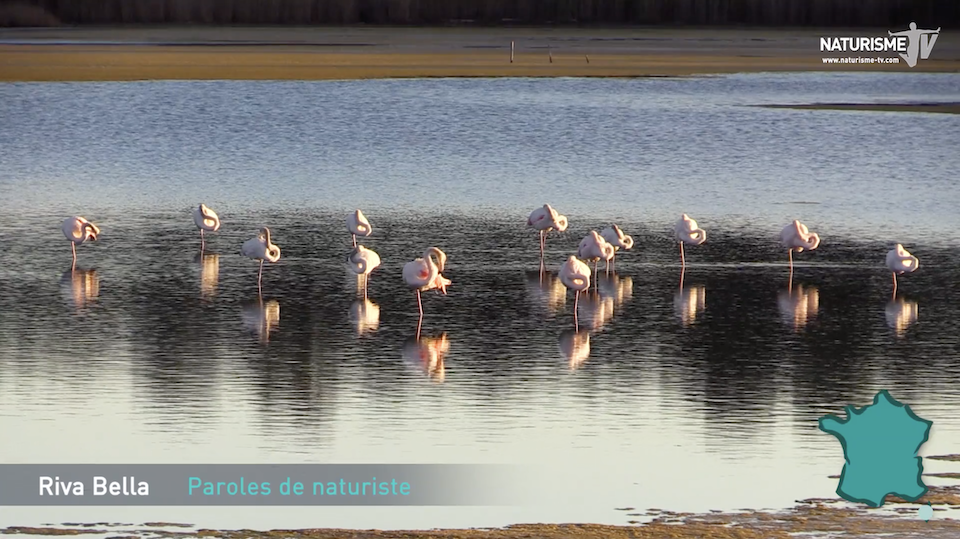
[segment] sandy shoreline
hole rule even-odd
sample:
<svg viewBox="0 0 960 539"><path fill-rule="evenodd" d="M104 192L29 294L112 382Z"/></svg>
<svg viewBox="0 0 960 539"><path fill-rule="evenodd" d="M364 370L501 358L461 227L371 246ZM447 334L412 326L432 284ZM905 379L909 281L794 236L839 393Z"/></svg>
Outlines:
<svg viewBox="0 0 960 539"><path fill-rule="evenodd" d="M745 72L848 71L899 72L960 72L960 38L946 33L938 40L931 58L910 69L906 64L823 64L818 37L838 34L838 30L663 29L659 28L603 29L471 28L377 28L305 27L281 28L245 27L77 28L0 29L0 81L258 80L313 80L431 77L611 77L686 76ZM510 64L510 41L517 43L514 62ZM881 32L858 30L857 34ZM859 55L834 53L830 56Z"/></svg>
<svg viewBox="0 0 960 539"><path fill-rule="evenodd" d="M144 539L149 536L176 539L211 537L226 539L389 539L590 539L598 538L627 539L688 539L709 537L719 539L786 539L803 535L834 538L890 538L943 539L960 537L960 522L937 514L928 522L916 517L919 504L931 501L936 512L960 508L960 490L956 487L932 487L930 493L914 504L888 497L885 514L874 510L855 509L837 504L838 500L813 499L800 501L794 508L781 512L750 511L734 513L689 514L657 510L638 512L632 508L622 508L626 515L645 515L654 519L644 525L558 524L523 524L493 529L381 530L308 529L259 531L253 530L175 529L193 527L188 524L146 523L138 526L102 524L65 524L54 527L16 527L0 528L0 534L33 536L106 534L127 539Z"/></svg>
<svg viewBox="0 0 960 539"><path fill-rule="evenodd" d="M960 521L952 518L960 508L960 485L953 484L944 486L928 486L928 492L916 502L908 502L888 494L881 509L867 509L863 506L847 504L838 498L798 500L794 507L778 512L748 510L736 512L680 513L658 509L639 510L632 507L617 508L631 525L571 524L523 524L491 529L392 530L292 529L261 531L196 529L193 525L176 523L113 524L105 523L69 523L39 527L12 526L0 529L0 534L33 536L107 534L118 539L145 539L158 537L185 539L216 537L222 539L400 539L597 539L688 539L709 537L719 539L786 539L799 536L814 536L828 538L879 538L954 539L960 536ZM934 517L927 522L918 517L918 508L928 503L934 508ZM958 454L926 457L931 460L960 461ZM956 480L954 473L924 474Z"/></svg>

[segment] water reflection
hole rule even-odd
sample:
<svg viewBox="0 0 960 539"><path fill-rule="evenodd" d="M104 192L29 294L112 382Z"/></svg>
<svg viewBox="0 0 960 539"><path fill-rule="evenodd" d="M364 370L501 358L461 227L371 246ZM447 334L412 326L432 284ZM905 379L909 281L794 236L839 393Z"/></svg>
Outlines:
<svg viewBox="0 0 960 539"><path fill-rule="evenodd" d="M77 309L80 310L93 304L99 295L99 277L94 269L83 269L78 268L64 272L61 278L61 289L65 299L72 302Z"/></svg>
<svg viewBox="0 0 960 539"><path fill-rule="evenodd" d="M598 332L613 318L615 305L613 297L605 297L597 291L582 292L577 309L583 314L579 318L579 324L581 327L585 326L589 331Z"/></svg>
<svg viewBox="0 0 960 539"><path fill-rule="evenodd" d="M559 336L559 348L562 354L567 361L569 369L573 371L581 367L588 360L590 353L590 332L586 330L575 330L569 329L561 332Z"/></svg>
<svg viewBox="0 0 960 539"><path fill-rule="evenodd" d="M705 285L700 284L683 287L674 294L674 308L676 315L680 320L682 326L687 327L692 325L696 322L698 317L705 309L705 301L706 289Z"/></svg>
<svg viewBox="0 0 960 539"><path fill-rule="evenodd" d="M200 287L201 297L208 300L213 298L216 294L216 291L219 279L219 254L204 254L200 253L194 259L200 263L201 274L200 281Z"/></svg>
<svg viewBox="0 0 960 539"><path fill-rule="evenodd" d="M403 344L402 355L405 362L415 367L434 381L443 382L445 375L444 357L449 350L450 344L446 332L434 337L411 337Z"/></svg>
<svg viewBox="0 0 960 539"><path fill-rule="evenodd" d="M41 245L33 257L18 243L0 251L0 400L14 388L86 388L91 400L79 403L68 394L51 391L41 405L11 396L1 403L13 420L0 417L0 425L15 429L21 421L78 408L89 414L101 413L89 402L112 391L132 391L131 407L96 416L104 431L122 427L132 418L160 429L212 430L236 433L231 442L269 445L273 454L315 452L318 445L303 438L322 423L345 437L335 443L360 443L344 424L382 422L384 408L337 397L374 391L402 407L419 408L435 399L476 408L480 420L440 441L455 446L522 423L548 427L537 411L549 407L561 414L582 417L585 394L597 399L648 398L653 402L687 401L691 405L657 420L739 451L746 435L728 436L737 425L752 425L750 436L763 437L771 430L806 425L827 411L869 398L876 383L896 388L907 400L956 413L946 394L956 389L960 371L954 362L960 340L954 327L960 315L960 267L955 249L928 247L929 271L912 276L910 298L925 304L924 325L909 327L910 354L890 353L894 332L883 321L890 280L869 278L876 250L859 242L840 243L820 253L822 264L802 268L804 286L788 287L782 268L736 263L748 257L776 260L781 251L766 238L735 234L724 240L737 249L710 254L717 266L695 271L680 289L678 266L622 263L619 274L598 275L599 293L584 294L578 333L554 269L540 289L539 275L502 267L535 268L538 252L515 252L504 245L516 222L466 216L411 219L406 213L383 217L383 230L397 231L378 248L385 260L403 261L417 244L434 239L469 247L458 252L458 276L466 291L434 304L422 340L403 341L414 334L416 299L397 274L400 262L386 269L395 276L375 283L369 303L361 300L356 274L345 280L339 257L329 255L342 245L341 213L305 210L276 219L300 250L261 302L249 289L248 275L237 255L224 254L215 296L209 301L197 301L205 259L175 255L183 242L174 234L161 234L148 249L137 249L143 239L135 227L119 228L96 273L107 287L97 301L96 320L74 315L74 275L65 280L66 305L58 285L63 246L42 247L42 224L18 215L12 226L25 232L24 245ZM609 409L590 415L590 424L577 424L578 433L597 428L589 443L598 449L613 440L598 429L644 420L640 412ZM677 246L640 231L636 236L649 260L672 260ZM423 376L455 384L439 393L409 391L411 378ZM909 357L929 357L942 377L914 377ZM80 304L95 294L94 278L75 272ZM150 432L130 432L127 443L151 447L163 439ZM804 347L782 336L817 313L803 332ZM263 220L259 213L234 215L238 228ZM76 363L77 349L97 361L95 370ZM506 401L522 404L521 413L486 405ZM396 418L397 428L422 428L415 418ZM446 357L455 357L456 376L445 380ZM177 221L180 210L156 214L156 221ZM543 321L545 311L556 307L558 320ZM589 376L566 376L568 368L589 371ZM681 322L694 321L695 332L682 330ZM115 376L130 376L130 384L115 384ZM710 291L710 311L703 310L706 289ZM933 390L945 398L924 401ZM455 356L446 355L455 335ZM836 371L837 357L844 357L842 371ZM406 452L415 442L398 442ZM210 352L225 361L210 362ZM450 224L437 232L437 221Z"/></svg>
<svg viewBox="0 0 960 539"><path fill-rule="evenodd" d="M889 327L894 330L896 335L901 338L905 336L906 332L918 319L918 303L913 301L900 298L889 302L888 303L885 310L886 320Z"/></svg>
<svg viewBox="0 0 960 539"><path fill-rule="evenodd" d="M380 307L375 303L368 299L358 299L351 304L350 311L350 318L355 328L357 335L360 336L376 331L379 327Z"/></svg>
<svg viewBox="0 0 960 539"><path fill-rule="evenodd" d="M243 306L242 311L242 317L244 326L250 331L257 334L261 342L269 342L271 333L279 329L280 313L280 305L278 301L274 299L263 301L262 298L254 302L249 303Z"/></svg>
<svg viewBox="0 0 960 539"><path fill-rule="evenodd" d="M558 277L552 273L544 271L545 272L527 272L526 286L530 300L538 309L544 309L548 315L553 316L562 309L566 302L566 289Z"/></svg>
<svg viewBox="0 0 960 539"><path fill-rule="evenodd" d="M815 286L796 285L780 292L778 296L778 304L784 323L792 326L794 331L798 331L804 327L817 316L819 309L819 292Z"/></svg>
<svg viewBox="0 0 960 539"><path fill-rule="evenodd" d="M629 276L623 277L614 272L611 275L599 276L598 281L599 291L602 296L611 298L616 307L620 307L632 299L633 285L633 279Z"/></svg>

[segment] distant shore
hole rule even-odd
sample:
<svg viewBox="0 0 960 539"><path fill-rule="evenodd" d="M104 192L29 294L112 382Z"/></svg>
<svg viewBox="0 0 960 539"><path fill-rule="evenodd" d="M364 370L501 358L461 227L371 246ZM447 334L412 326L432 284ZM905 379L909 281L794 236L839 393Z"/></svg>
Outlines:
<svg viewBox="0 0 960 539"><path fill-rule="evenodd" d="M812 110L835 110L868 111L909 112L923 112L953 114L960 114L960 103L813 103L815 104L775 105L762 105L762 107L771 108L805 109Z"/></svg>
<svg viewBox="0 0 960 539"><path fill-rule="evenodd" d="M126 27L116 28L0 28L0 81L272 80L308 80L449 77L613 77L686 76L747 72L846 71L889 72L960 72L960 37L943 33L931 57L912 68L904 64L823 64L818 37L837 34L838 30L700 29L627 28L621 29L534 28L257 27ZM514 60L510 62L511 40L515 45Z"/></svg>

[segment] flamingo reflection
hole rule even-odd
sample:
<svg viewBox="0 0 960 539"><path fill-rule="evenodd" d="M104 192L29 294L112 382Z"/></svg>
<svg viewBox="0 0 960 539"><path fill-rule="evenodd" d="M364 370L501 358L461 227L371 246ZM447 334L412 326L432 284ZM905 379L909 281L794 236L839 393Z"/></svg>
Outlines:
<svg viewBox="0 0 960 539"><path fill-rule="evenodd" d="M562 309L566 301L566 288L557 276L550 272L538 273L531 272L527 274L526 285L531 300L536 307L545 309L548 315L554 315Z"/></svg>
<svg viewBox="0 0 960 539"><path fill-rule="evenodd" d="M573 330L569 329L561 332L559 338L559 348L563 356L568 362L568 366L571 371L576 370L586 362L590 354L590 335L589 331L583 330Z"/></svg>
<svg viewBox="0 0 960 539"><path fill-rule="evenodd" d="M613 297L605 297L598 292L584 292L578 307L583 315L584 322L581 326L586 326L587 330L594 332L599 332L613 318L615 305Z"/></svg>
<svg viewBox="0 0 960 539"><path fill-rule="evenodd" d="M894 330L895 334L900 338L904 337L906 332L918 319L918 303L916 302L900 298L889 302L888 303L885 310L886 320L889 327Z"/></svg>
<svg viewBox="0 0 960 539"><path fill-rule="evenodd" d="M249 303L242 308L242 319L244 324L249 331L257 334L261 342L269 342L271 334L279 329L280 313L280 303L276 300L269 300L264 302L261 296L256 302Z"/></svg>
<svg viewBox="0 0 960 539"><path fill-rule="evenodd" d="M608 276L598 276L599 292L602 296L612 298L616 307L620 306L632 299L633 283L632 277L622 277L614 273Z"/></svg>
<svg viewBox="0 0 960 539"><path fill-rule="evenodd" d="M212 299L216 294L219 277L219 254L198 254L195 260L200 263L201 276L200 277L200 286L201 296L205 299Z"/></svg>
<svg viewBox="0 0 960 539"><path fill-rule="evenodd" d="M379 326L380 307L375 303L366 298L355 300L351 305L350 310L350 318L354 325L357 334L362 335L376 331Z"/></svg>
<svg viewBox="0 0 960 539"><path fill-rule="evenodd" d="M819 309L819 296L818 289L813 286L805 287L801 285L792 286L792 281L788 289L780 292L778 296L778 304L784 323L792 326L795 331L799 331L817 316Z"/></svg>
<svg viewBox="0 0 960 539"><path fill-rule="evenodd" d="M416 367L434 381L443 382L445 375L444 359L449 349L450 344L446 332L436 337L429 337L411 338L406 341L402 350L402 354L404 361Z"/></svg>
<svg viewBox="0 0 960 539"><path fill-rule="evenodd" d="M675 293L674 300L674 306L675 312L684 327L688 327L695 323L697 318L705 309L705 296L706 290L704 285L684 286L684 272L682 269L681 274L679 290Z"/></svg>
<svg viewBox="0 0 960 539"><path fill-rule="evenodd" d="M96 300L99 295L99 278L94 269L82 269L74 268L63 273L61 280L61 287L64 297L73 302L74 306L79 310L92 305Z"/></svg>

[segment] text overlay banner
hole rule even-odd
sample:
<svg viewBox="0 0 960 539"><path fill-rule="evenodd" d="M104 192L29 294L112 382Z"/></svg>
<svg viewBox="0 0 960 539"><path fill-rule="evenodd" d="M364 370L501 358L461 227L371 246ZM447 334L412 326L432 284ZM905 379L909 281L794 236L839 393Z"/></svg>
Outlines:
<svg viewBox="0 0 960 539"><path fill-rule="evenodd" d="M308 506L313 505L356 506L503 506L515 504L520 467L503 465L429 464L292 464L270 465L206 464L0 464L0 506Z"/></svg>

